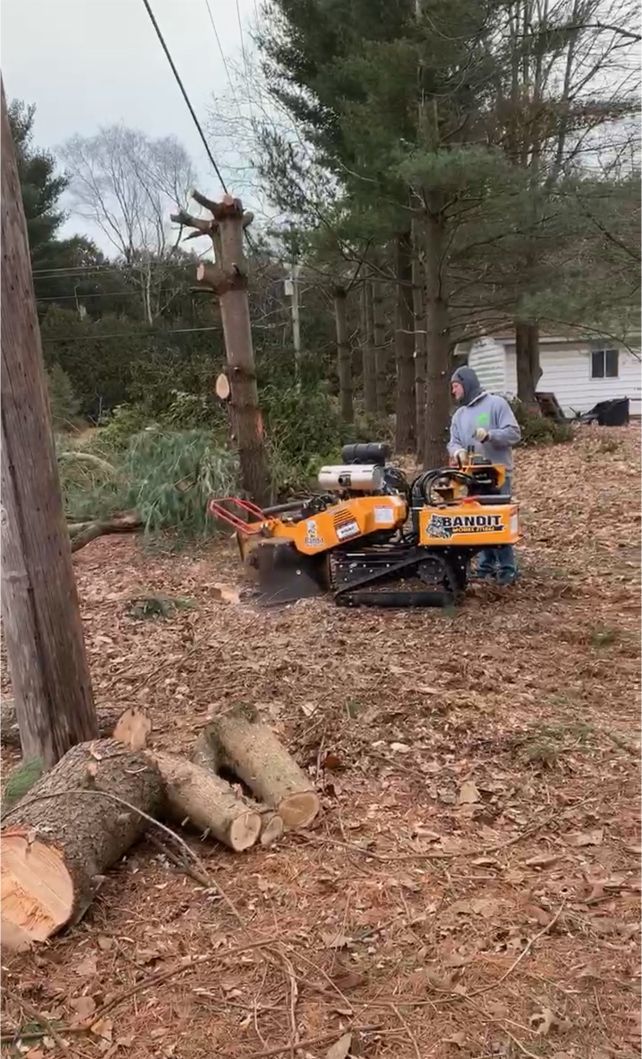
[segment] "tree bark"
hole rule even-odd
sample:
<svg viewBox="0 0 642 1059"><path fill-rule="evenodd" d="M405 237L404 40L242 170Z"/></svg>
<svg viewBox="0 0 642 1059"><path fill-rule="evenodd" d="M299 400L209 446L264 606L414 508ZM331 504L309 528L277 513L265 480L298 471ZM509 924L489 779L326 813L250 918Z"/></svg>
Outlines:
<svg viewBox="0 0 642 1059"><path fill-rule="evenodd" d="M539 407L536 397L537 386L542 373L540 363L539 340L539 326L537 322L516 321L515 326L515 339L518 398L526 405L538 411Z"/></svg>
<svg viewBox="0 0 642 1059"><path fill-rule="evenodd" d="M365 281L362 288L361 301L361 330L363 387L364 410L366 414L375 415L377 407L376 384L376 370L374 350L374 344L372 310L372 287L370 281Z"/></svg>
<svg viewBox="0 0 642 1059"><path fill-rule="evenodd" d="M44 941L68 923L79 919L92 901L104 871L121 857L146 829L147 823L136 809L153 816L162 803L162 788L158 772L143 754L130 751L117 741L111 739L75 745L28 793L3 819L0 846L3 876L2 924L26 933L32 941Z"/></svg>
<svg viewBox="0 0 642 1059"><path fill-rule="evenodd" d="M374 351L376 384L376 410L379 415L385 415L387 410L388 386L388 352L385 341L385 323L383 289L382 281L376 280L372 284L373 328Z"/></svg>
<svg viewBox="0 0 642 1059"><path fill-rule="evenodd" d="M307 827L316 816L320 807L319 797L312 787L310 779L297 764L270 729L255 719L251 711L238 711L213 718L205 732L205 737L213 746L215 759L228 768L246 784L258 799L277 810L286 828Z"/></svg>
<svg viewBox="0 0 642 1059"><path fill-rule="evenodd" d="M449 336L449 311L443 281L443 262L446 244L445 222L438 206L434 206L428 210L426 221L426 248L425 261L427 324L425 408L424 468L441 467L446 461L446 448L450 415L449 362L450 345Z"/></svg>
<svg viewBox="0 0 642 1059"><path fill-rule="evenodd" d="M0 712L0 745L8 747L20 747L20 735L17 722L15 704L12 698L5 697L2 701ZM112 735L117 722L123 713L122 707L114 708L106 707L98 709L97 713L98 737L104 738Z"/></svg>
<svg viewBox="0 0 642 1059"><path fill-rule="evenodd" d="M334 301L339 389L340 416L343 422L351 424L354 420L352 370L352 358L348 340L346 315L347 299L347 294L344 288L337 285L334 290Z"/></svg>
<svg viewBox="0 0 642 1059"><path fill-rule="evenodd" d="M414 367L416 452L421 461L424 456L426 354L426 326L425 289L423 262L423 249L421 237L421 226L415 221L413 222L412 289L414 328Z"/></svg>
<svg viewBox="0 0 642 1059"><path fill-rule="evenodd" d="M412 248L410 231L396 235L396 268L397 280L395 325L396 396L396 415L395 446L397 452L404 453L415 451L415 371L413 355L414 349L413 277L412 266Z"/></svg>
<svg viewBox="0 0 642 1059"><path fill-rule="evenodd" d="M1 146L2 192L1 217L2 275L2 445L1 468L3 513L2 526L2 609L6 647L24 758L39 758L50 767L76 742L96 736L97 724L58 475L18 172L2 86Z"/></svg>
<svg viewBox="0 0 642 1059"><path fill-rule="evenodd" d="M161 776L165 793L165 804L170 817L179 824L184 825L188 821L198 830L211 832L217 840L236 852L250 848L258 840L261 830L261 814L241 796L236 795L231 785L210 771L192 762L164 753L155 753L150 755Z"/></svg>

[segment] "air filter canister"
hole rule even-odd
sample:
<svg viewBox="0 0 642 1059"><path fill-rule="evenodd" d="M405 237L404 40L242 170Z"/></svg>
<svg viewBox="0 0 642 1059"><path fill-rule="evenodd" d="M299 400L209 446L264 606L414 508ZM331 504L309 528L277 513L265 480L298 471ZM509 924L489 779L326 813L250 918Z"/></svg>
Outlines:
<svg viewBox="0 0 642 1059"><path fill-rule="evenodd" d="M322 467L319 472L318 481L321 487L328 490L345 490L359 492L378 492L382 488L384 475L382 467L372 464L348 464L344 465L334 465Z"/></svg>

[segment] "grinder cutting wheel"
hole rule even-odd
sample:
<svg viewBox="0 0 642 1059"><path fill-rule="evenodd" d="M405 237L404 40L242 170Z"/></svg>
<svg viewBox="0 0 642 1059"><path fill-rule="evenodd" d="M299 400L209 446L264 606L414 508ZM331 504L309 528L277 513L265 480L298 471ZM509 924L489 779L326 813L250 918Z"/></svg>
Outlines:
<svg viewBox="0 0 642 1059"><path fill-rule="evenodd" d="M390 450L382 443L346 445L342 451L343 464L323 467L318 476L320 491L306 499L263 511L247 501L229 497L209 501L210 514L235 527L241 554L258 572L260 598L268 605L330 592L338 604L350 606L444 606L458 602L465 590L471 558L484 547L514 543L518 538L518 507L504 491L507 469L470 450L459 466L421 472L410 484L400 469L386 462Z"/></svg>

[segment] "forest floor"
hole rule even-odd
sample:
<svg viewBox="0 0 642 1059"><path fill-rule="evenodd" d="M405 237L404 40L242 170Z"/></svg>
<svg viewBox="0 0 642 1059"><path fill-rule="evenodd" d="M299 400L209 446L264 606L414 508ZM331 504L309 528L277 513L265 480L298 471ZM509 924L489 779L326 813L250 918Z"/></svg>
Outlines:
<svg viewBox="0 0 642 1059"><path fill-rule="evenodd" d="M521 582L509 590L475 587L458 612L342 610L323 598L268 611L214 600L213 583L240 580L234 550L227 542L196 558L152 555L131 537L96 541L74 556L97 704L143 705L154 719L153 745L187 753L209 712L252 701L323 791L323 813L307 833L286 835L275 848L234 856L211 841L189 840L239 914L145 840L109 873L84 921L36 952L4 958L4 1039L8 1050L34 1058L68 1055L168 1059L290 1057L388 1059L627 1059L640 1055L639 862L639 429L584 429L572 445L518 452L516 491L522 506ZM153 594L190 598L194 607L154 620L132 617L130 599ZM65 1028L113 1000L91 1034ZM37 1013L55 1027L43 1039ZM19 1049L10 1041L14 1030L24 1033Z"/></svg>

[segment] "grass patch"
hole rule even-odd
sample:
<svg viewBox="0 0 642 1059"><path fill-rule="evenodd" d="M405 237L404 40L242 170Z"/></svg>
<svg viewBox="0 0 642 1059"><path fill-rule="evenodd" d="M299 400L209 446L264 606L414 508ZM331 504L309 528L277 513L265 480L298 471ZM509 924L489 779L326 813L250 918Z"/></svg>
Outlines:
<svg viewBox="0 0 642 1059"><path fill-rule="evenodd" d="M619 634L617 630L608 626L599 626L592 630L590 637L590 643L592 647L599 649L610 646L616 643L619 638Z"/></svg>
<svg viewBox="0 0 642 1059"><path fill-rule="evenodd" d="M166 619L171 617L179 610L188 610L194 607L193 601L180 597L152 596L145 596L141 597L134 597L130 602L128 613L130 617L137 619Z"/></svg>
<svg viewBox="0 0 642 1059"><path fill-rule="evenodd" d="M535 767L552 769L558 766L561 756L572 750L587 749L594 739L595 733L593 726L581 720L573 720L568 722L536 724L514 738L512 746L524 762Z"/></svg>

